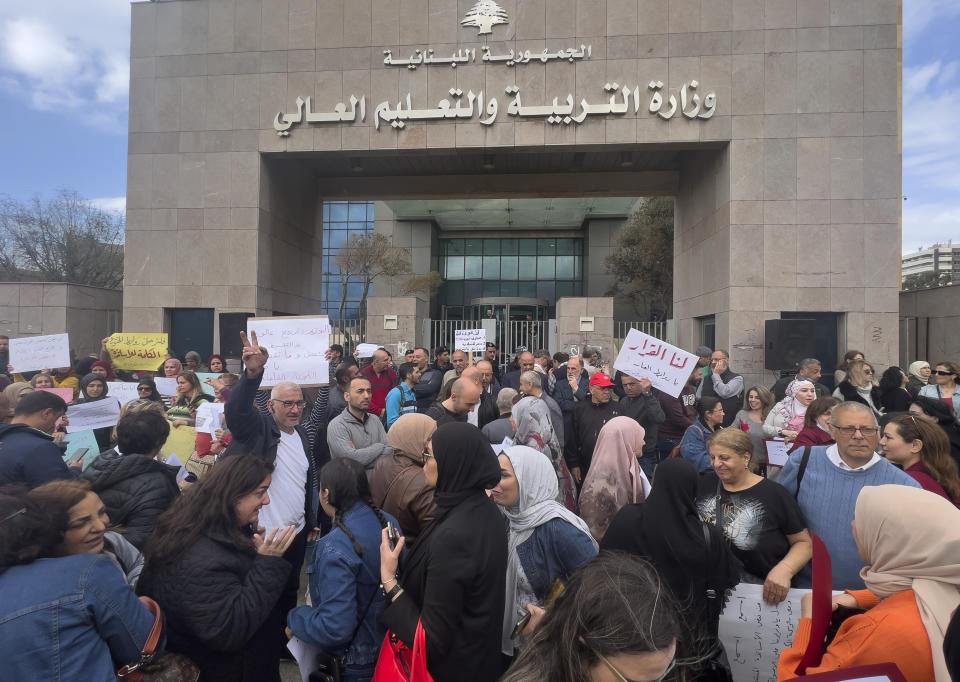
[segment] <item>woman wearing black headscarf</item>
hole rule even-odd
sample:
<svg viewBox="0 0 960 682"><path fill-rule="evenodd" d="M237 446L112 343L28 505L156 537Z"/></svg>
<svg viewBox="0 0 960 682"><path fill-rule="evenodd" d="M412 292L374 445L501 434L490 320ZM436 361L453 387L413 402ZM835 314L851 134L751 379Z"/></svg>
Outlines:
<svg viewBox="0 0 960 682"><path fill-rule="evenodd" d="M666 459L658 466L652 490L645 503L626 505L615 515L600 545L601 550L619 550L628 552L650 561L670 587L688 621L688 628L697 632L691 639L704 648L701 652L692 652L699 658L709 659L706 667L695 679L705 680L726 679L723 649L718 638L718 623L727 592L739 582L741 565L731 552L723 535L714 525L701 523L695 501L699 477L693 465L684 459Z"/></svg>
<svg viewBox="0 0 960 682"><path fill-rule="evenodd" d="M450 423L439 427L432 437L432 457L428 450L424 468L427 483L435 485L436 515L406 557L399 575L397 569L403 538L391 552L385 529L381 549L381 579L389 604L380 620L407 645L412 648L418 620L422 622L426 641L427 667L435 682L495 682L502 672L500 653L507 557L507 534L502 514L485 491L500 483L500 465L488 441L476 427L463 423Z"/></svg>
<svg viewBox="0 0 960 682"><path fill-rule="evenodd" d="M81 397L74 402L74 404L80 404L94 402L106 399L108 396L108 387L106 379L99 374L93 373L88 373L80 380L80 391ZM99 449L102 451L110 448L113 428L108 426L93 430Z"/></svg>

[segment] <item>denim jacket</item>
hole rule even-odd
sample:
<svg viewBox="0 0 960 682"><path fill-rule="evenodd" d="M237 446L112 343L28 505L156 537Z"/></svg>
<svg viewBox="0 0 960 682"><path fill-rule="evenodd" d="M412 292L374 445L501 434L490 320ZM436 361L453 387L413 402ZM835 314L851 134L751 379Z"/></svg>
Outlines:
<svg viewBox="0 0 960 682"><path fill-rule="evenodd" d="M548 595L556 579L565 579L597 555L597 549L594 545L590 536L561 518L554 518L537 527L528 539L516 547L517 555L524 572L537 597L541 599Z"/></svg>
<svg viewBox="0 0 960 682"><path fill-rule="evenodd" d="M0 656L3 679L102 682L115 682L114 669L137 661L154 622L154 616L137 598L125 581L123 572L104 554L83 554L51 559L39 559L29 564L12 567L0 576Z"/></svg>
<svg viewBox="0 0 960 682"><path fill-rule="evenodd" d="M288 625L295 635L309 644L332 654L344 655L347 668L367 666L376 662L386 629L379 622L379 617L385 607L385 599L379 587L381 526L376 514L365 503L359 502L342 516L342 521L363 548L363 557L358 556L350 539L343 530L336 526L318 541L312 563L308 568L310 593L312 606L300 606L289 612ZM369 604L369 608L352 644L350 638L357 626L358 619ZM399 522L384 511L384 517L399 529Z"/></svg>
<svg viewBox="0 0 960 682"><path fill-rule="evenodd" d="M684 434L681 443L681 455L695 466L699 473L707 472L712 470L710 458L706 440L711 434L708 428L698 419L694 424L689 427Z"/></svg>

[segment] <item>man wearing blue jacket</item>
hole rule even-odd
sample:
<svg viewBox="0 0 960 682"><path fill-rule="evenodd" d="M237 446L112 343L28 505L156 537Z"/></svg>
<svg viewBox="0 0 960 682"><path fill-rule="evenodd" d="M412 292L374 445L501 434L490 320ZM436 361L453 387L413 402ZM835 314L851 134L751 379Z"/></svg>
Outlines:
<svg viewBox="0 0 960 682"><path fill-rule="evenodd" d="M67 405L58 395L43 391L36 391L23 396L18 403L11 424L0 424L0 479L3 483L24 484L32 488L57 479L72 478L79 474L81 466L79 461L69 467L63 460L63 452L53 441L52 434L59 419L66 413Z"/></svg>

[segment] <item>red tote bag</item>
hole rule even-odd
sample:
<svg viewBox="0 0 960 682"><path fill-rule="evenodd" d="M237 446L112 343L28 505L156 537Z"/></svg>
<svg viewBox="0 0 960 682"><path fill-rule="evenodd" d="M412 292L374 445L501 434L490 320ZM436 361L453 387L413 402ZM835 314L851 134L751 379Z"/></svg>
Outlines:
<svg viewBox="0 0 960 682"><path fill-rule="evenodd" d="M373 677L371 682L433 682L433 678L427 670L426 661L426 650L425 635L422 624L418 620L413 649L410 649L392 633L388 631L383 642Z"/></svg>

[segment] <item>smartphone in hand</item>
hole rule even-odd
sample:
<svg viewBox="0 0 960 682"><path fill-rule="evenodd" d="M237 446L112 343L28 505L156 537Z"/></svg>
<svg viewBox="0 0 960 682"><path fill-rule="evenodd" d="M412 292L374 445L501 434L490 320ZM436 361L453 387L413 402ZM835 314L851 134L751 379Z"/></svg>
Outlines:
<svg viewBox="0 0 960 682"><path fill-rule="evenodd" d="M397 544L399 540L399 534L396 528L393 523L388 521L387 528L388 541L390 546L391 550L395 549Z"/></svg>

